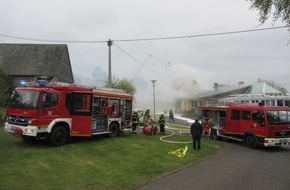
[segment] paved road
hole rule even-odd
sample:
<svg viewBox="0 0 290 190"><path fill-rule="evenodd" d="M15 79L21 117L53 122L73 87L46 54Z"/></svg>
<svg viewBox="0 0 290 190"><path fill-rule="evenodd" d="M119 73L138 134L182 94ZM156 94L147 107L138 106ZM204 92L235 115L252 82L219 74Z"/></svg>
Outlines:
<svg viewBox="0 0 290 190"><path fill-rule="evenodd" d="M290 190L290 148L289 146L278 149L261 149L255 150L247 148L239 144L232 142L226 142L226 146L216 155L205 160L174 173L166 176L137 188L136 190L190 190L194 189L199 190L281 190Z"/></svg>

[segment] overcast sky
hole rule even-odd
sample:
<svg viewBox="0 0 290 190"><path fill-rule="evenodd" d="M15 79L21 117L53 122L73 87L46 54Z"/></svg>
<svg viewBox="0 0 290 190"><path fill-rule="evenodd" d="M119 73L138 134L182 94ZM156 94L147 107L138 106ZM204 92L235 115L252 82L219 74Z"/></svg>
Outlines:
<svg viewBox="0 0 290 190"><path fill-rule="evenodd" d="M253 84L258 78L273 80L290 91L290 55L289 34L286 28L253 32L209 36L205 34L213 34L266 28L271 27L284 26L279 21L275 25L270 21L262 25L258 22L258 12L249 9L250 3L245 0L117 0L5 0L0 0L0 43L57 43L61 41L68 45L71 62L75 80L82 83L99 85L107 79L108 67L108 48L106 41L111 38L114 43L112 47L112 72L114 77L132 79L137 87L137 99L144 99L145 93L149 100L152 93L152 85L151 80L156 79L156 90L157 98L169 99L173 96L187 94L199 90L213 90L213 82L228 85L237 85L241 80L246 84ZM164 40L122 41L123 40L193 36L206 35L201 37L193 37ZM50 40L50 42L35 40L34 41L8 37L3 35L25 38L42 39ZM148 102L137 106L143 107L150 106ZM70 43L68 42L84 41L92 43ZM180 86L179 91L171 90ZM192 83L196 88L192 89Z"/></svg>

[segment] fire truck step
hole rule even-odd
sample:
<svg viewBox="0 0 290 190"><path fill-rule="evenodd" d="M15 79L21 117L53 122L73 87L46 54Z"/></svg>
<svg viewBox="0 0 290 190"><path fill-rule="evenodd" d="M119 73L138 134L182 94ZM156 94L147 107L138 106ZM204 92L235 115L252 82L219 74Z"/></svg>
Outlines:
<svg viewBox="0 0 290 190"><path fill-rule="evenodd" d="M107 131L106 131L104 132L98 132L90 133L93 135L108 134L112 133Z"/></svg>
<svg viewBox="0 0 290 190"><path fill-rule="evenodd" d="M233 137L224 135L217 135L220 137L227 139L229 139L242 142L244 140L237 138Z"/></svg>

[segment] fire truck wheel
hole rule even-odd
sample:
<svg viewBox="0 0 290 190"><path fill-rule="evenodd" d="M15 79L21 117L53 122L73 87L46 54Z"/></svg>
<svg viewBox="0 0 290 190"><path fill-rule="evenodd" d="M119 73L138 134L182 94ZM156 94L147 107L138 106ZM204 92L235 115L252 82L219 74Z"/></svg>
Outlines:
<svg viewBox="0 0 290 190"><path fill-rule="evenodd" d="M253 148L253 149L257 148L257 143L255 137L252 135L248 135L245 140L245 145L249 148Z"/></svg>
<svg viewBox="0 0 290 190"><path fill-rule="evenodd" d="M68 133L65 127L63 126L55 126L52 131L50 135L50 137L49 141L52 146L59 146L63 145L67 142L68 138Z"/></svg>
<svg viewBox="0 0 290 190"><path fill-rule="evenodd" d="M119 129L117 124L116 123L112 123L111 125L110 123L110 132L112 132L108 135L111 137L116 137L119 133Z"/></svg>

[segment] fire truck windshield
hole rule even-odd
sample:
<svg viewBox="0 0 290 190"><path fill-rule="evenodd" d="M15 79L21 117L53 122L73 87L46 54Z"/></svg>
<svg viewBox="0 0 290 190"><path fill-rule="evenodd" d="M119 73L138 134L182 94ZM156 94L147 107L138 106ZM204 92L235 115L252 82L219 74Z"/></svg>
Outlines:
<svg viewBox="0 0 290 190"><path fill-rule="evenodd" d="M15 90L11 92L11 96L9 98L7 102L7 107L23 108L32 109L36 109L39 97L40 92L39 91L25 90Z"/></svg>
<svg viewBox="0 0 290 190"><path fill-rule="evenodd" d="M290 123L290 111L266 111L267 117L269 124L281 124Z"/></svg>

